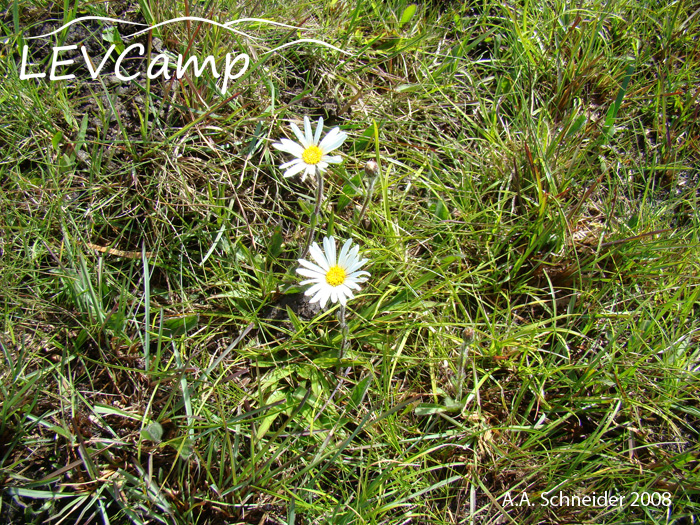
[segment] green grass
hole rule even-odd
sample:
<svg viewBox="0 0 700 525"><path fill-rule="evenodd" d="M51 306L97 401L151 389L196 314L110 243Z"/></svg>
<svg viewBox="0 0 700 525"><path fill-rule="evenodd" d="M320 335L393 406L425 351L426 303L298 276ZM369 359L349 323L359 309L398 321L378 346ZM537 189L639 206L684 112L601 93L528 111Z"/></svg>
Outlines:
<svg viewBox="0 0 700 525"><path fill-rule="evenodd" d="M699 453L700 291L697 206L700 195L698 4L626 1L421 3L412 14L411 2L221 3L46 4L17 0L3 5L0 115L0 346L0 517L15 523L151 523L384 524L515 523L693 523L700 510ZM189 14L223 22L253 16L302 27L302 31L254 23L241 27L253 40L191 21L156 29L148 47L188 56L248 52L251 68L222 97L211 74L163 83L160 79L120 84L104 74L89 83L85 71L77 81L20 80L17 65L25 41L35 53L35 71L49 67L39 41L24 39L79 16L98 15L154 23ZM289 158L270 147L306 115L347 131L342 164L326 172L324 202L316 231L359 242L372 276L348 307L349 348L340 356L343 337L336 305L311 317L296 310L298 257L307 235L315 200L314 184L283 176L278 166ZM602 494L624 496L622 506L546 505L547 497ZM267 52L301 37L322 40L353 55L307 43ZM80 39L107 48L100 25L93 23ZM381 166L375 181L363 169L372 159ZM74 41L64 32L48 39L49 46Z"/></svg>

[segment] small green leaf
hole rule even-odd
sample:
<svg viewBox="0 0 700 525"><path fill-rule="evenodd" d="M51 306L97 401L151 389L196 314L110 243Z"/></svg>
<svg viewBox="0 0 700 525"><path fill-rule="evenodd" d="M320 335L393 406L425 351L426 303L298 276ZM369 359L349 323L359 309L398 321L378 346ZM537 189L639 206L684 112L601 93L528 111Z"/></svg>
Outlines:
<svg viewBox="0 0 700 525"><path fill-rule="evenodd" d="M445 406L437 404L426 403L422 403L415 408L414 411L417 416L424 416L437 414L447 412L448 410Z"/></svg>
<svg viewBox="0 0 700 525"><path fill-rule="evenodd" d="M277 258L281 254L282 250L282 245L284 240L283 236L281 232L281 227L277 226L275 229L274 233L272 237L268 251L269 255L273 258Z"/></svg>
<svg viewBox="0 0 700 525"><path fill-rule="evenodd" d="M88 114L86 113L82 119L80 129L77 136L75 146L75 154L79 153L85 142L86 133L87 129L88 121Z"/></svg>
<svg viewBox="0 0 700 525"><path fill-rule="evenodd" d="M627 69L615 101L607 112L604 127L604 133L611 137L614 131L613 125L618 113L627 90L631 77L635 70L634 64L630 64Z"/></svg>
<svg viewBox="0 0 700 525"><path fill-rule="evenodd" d="M412 19L416 12L417 8L416 4L411 4L405 8L402 15L399 23L399 27L402 27Z"/></svg>
<svg viewBox="0 0 700 525"><path fill-rule="evenodd" d="M448 396L447 396L444 401L446 410L447 410L451 412L457 412L461 411L463 405L460 401L454 400Z"/></svg>
<svg viewBox="0 0 700 525"><path fill-rule="evenodd" d="M578 132L585 123L587 119L585 115L580 115L576 120L569 130L566 135L566 139Z"/></svg>
<svg viewBox="0 0 700 525"><path fill-rule="evenodd" d="M183 459L188 459L193 453L193 440L188 437L180 437L167 442L171 447L176 450Z"/></svg>
<svg viewBox="0 0 700 525"><path fill-rule="evenodd" d="M355 142L355 151L364 151L372 142L374 138L375 132L374 124L365 130L360 136L361 138Z"/></svg>
<svg viewBox="0 0 700 525"><path fill-rule="evenodd" d="M391 35L378 42L378 43L372 46L374 50L381 51L387 51L392 50L398 47L405 41L397 36Z"/></svg>
<svg viewBox="0 0 700 525"><path fill-rule="evenodd" d="M74 340L74 349L77 350L81 349L82 347L87 341L89 337L89 333L85 329L81 329L77 336Z"/></svg>
<svg viewBox="0 0 700 525"><path fill-rule="evenodd" d="M287 305L286 310L290 321L291 321L294 328L297 332L301 332L303 329L303 323L289 305Z"/></svg>
<svg viewBox="0 0 700 525"><path fill-rule="evenodd" d="M106 42L116 45L115 46L117 53L121 54L124 50L124 45L120 35L116 26L106 28L103 32L102 37Z"/></svg>
<svg viewBox="0 0 700 525"><path fill-rule="evenodd" d="M157 421L152 421L149 425L144 428L141 433L143 438L144 439L158 443L162 440L163 432L163 428Z"/></svg>
<svg viewBox="0 0 700 525"><path fill-rule="evenodd" d="M59 147L60 144L63 138L63 135L61 131L58 131L53 135L51 143L54 150L58 151Z"/></svg>
<svg viewBox="0 0 700 525"><path fill-rule="evenodd" d="M116 312L108 317L105 323L105 327L116 332L123 332L126 325L126 319L125 315L121 312Z"/></svg>
<svg viewBox="0 0 700 525"><path fill-rule="evenodd" d="M434 212L436 217L441 220L450 220L450 214L447 208L443 202L440 200L436 203Z"/></svg>
<svg viewBox="0 0 700 525"><path fill-rule="evenodd" d="M11 487L6 489L8 495L37 499L48 499L71 498L75 498L75 494L63 494L51 491L44 491L15 487Z"/></svg>
<svg viewBox="0 0 700 525"><path fill-rule="evenodd" d="M74 164L74 156L72 155L64 154L60 157L59 162L59 168L61 172L65 171L72 167Z"/></svg>
<svg viewBox="0 0 700 525"><path fill-rule="evenodd" d="M301 378L305 379L309 379L313 376L314 369L311 365L300 365L297 369L297 375Z"/></svg>
<svg viewBox="0 0 700 525"><path fill-rule="evenodd" d="M359 173L358 173L344 184L341 194L338 199L337 210L341 211L351 202L352 198L358 194L358 189L361 182L361 178Z"/></svg>
<svg viewBox="0 0 700 525"><path fill-rule="evenodd" d="M397 93L420 91L424 89L423 85L419 84L402 84L398 86L393 90Z"/></svg>
<svg viewBox="0 0 700 525"><path fill-rule="evenodd" d="M199 320L199 315L193 313L193 315L171 318L164 321L163 326L163 333L169 337L178 337L197 327Z"/></svg>
<svg viewBox="0 0 700 525"><path fill-rule="evenodd" d="M462 259L463 257L460 255L449 255L441 259L440 263L440 267L442 268L446 268L447 267L453 263Z"/></svg>
<svg viewBox="0 0 700 525"><path fill-rule="evenodd" d="M314 209L314 205L312 204L308 201L304 199L298 198L297 203L304 215L310 215L313 213Z"/></svg>

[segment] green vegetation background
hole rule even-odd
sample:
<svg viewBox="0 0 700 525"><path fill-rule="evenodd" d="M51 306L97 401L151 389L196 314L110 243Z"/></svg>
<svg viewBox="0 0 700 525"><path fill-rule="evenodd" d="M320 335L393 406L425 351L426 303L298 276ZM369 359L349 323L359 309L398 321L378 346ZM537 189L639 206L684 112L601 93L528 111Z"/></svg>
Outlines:
<svg viewBox="0 0 700 525"><path fill-rule="evenodd" d="M691 523L699 508L698 399L700 300L698 265L700 3L688 1L449 1L215 2L5 2L1 5L0 222L0 522L53 523L403 523ZM363 248L372 276L348 308L349 348L341 357L337 307L316 314L303 300L294 272L313 209L314 185L283 177L278 167L285 159L269 146L306 115L347 131L343 165L329 170L319 232L354 238ZM141 37L149 51L224 59L226 52L250 54L251 67L222 98L211 75L147 80L140 61L125 62L140 80L122 84L107 72L92 81L76 53L75 81L19 80L21 45L29 45L33 71L47 70L51 45L85 44L97 63L110 45L127 46L132 27L88 20L47 39L27 39L90 14L152 24L188 14L225 22L253 16L289 24L298 30L251 21L237 26L243 36L193 21L169 24ZM581 496L608 493L626 497L622 506L546 506L543 491ZM322 40L352 54L343 54L310 42L269 50L301 38ZM362 171L371 159L381 166L375 180ZM524 492L532 505L517 506Z"/></svg>

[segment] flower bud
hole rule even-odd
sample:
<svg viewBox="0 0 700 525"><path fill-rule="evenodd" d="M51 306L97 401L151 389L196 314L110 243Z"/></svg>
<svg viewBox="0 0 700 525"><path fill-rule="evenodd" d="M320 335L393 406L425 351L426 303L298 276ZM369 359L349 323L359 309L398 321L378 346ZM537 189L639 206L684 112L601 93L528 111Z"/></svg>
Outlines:
<svg viewBox="0 0 700 525"><path fill-rule="evenodd" d="M368 161L365 165L364 169L367 176L373 177L376 176L379 170L379 167L376 161Z"/></svg>
<svg viewBox="0 0 700 525"><path fill-rule="evenodd" d="M469 327L464 329L462 333L462 337L465 343L470 343L473 341L475 333L473 329Z"/></svg>

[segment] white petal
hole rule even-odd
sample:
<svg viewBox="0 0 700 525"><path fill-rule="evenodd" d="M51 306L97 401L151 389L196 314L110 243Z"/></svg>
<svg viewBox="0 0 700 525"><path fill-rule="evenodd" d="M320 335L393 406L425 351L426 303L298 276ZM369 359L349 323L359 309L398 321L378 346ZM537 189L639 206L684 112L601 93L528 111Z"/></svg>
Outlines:
<svg viewBox="0 0 700 525"><path fill-rule="evenodd" d="M353 270L358 268L367 262L367 259L360 259L358 255L359 253L359 246L356 244L348 255L348 266L346 269L346 271L352 272Z"/></svg>
<svg viewBox="0 0 700 525"><path fill-rule="evenodd" d="M353 293L346 285L346 283L343 284L337 287L338 288L339 296L346 297L349 299L355 298Z"/></svg>
<svg viewBox="0 0 700 525"><path fill-rule="evenodd" d="M325 273L319 273L312 270L310 270L306 268L299 268L295 271L300 275L313 279L325 279Z"/></svg>
<svg viewBox="0 0 700 525"><path fill-rule="evenodd" d="M320 117L318 123L315 134L313 138L313 142L314 144L318 144L319 142L320 136L323 129L323 123L324 121L322 117Z"/></svg>
<svg viewBox="0 0 700 525"><path fill-rule="evenodd" d="M282 170L286 169L294 165L296 165L300 163L305 164L303 160L298 158L293 159L293 160L283 164L279 166Z"/></svg>
<svg viewBox="0 0 700 525"><path fill-rule="evenodd" d="M342 157L340 156L334 156L324 155L323 154L322 159L323 162L337 164L342 163Z"/></svg>
<svg viewBox="0 0 700 525"><path fill-rule="evenodd" d="M319 302L321 307L321 308L325 308L331 293L331 286L326 286L321 289L311 302Z"/></svg>
<svg viewBox="0 0 700 525"><path fill-rule="evenodd" d="M348 277L343 284L350 289L351 288L355 290L359 291L361 288L356 280Z"/></svg>
<svg viewBox="0 0 700 525"><path fill-rule="evenodd" d="M317 294L323 287L328 285L325 283L316 283L311 287L307 290L305 292L305 296L308 296Z"/></svg>
<svg viewBox="0 0 700 525"><path fill-rule="evenodd" d="M330 294L330 299L332 303L334 303L338 302L338 291L336 287L331 287Z"/></svg>
<svg viewBox="0 0 700 525"><path fill-rule="evenodd" d="M346 295L339 291L338 298L342 306L345 306L347 302L347 300Z"/></svg>
<svg viewBox="0 0 700 525"><path fill-rule="evenodd" d="M351 273L360 268L367 262L365 258L361 260L356 257L352 258L352 253L347 256L347 265L345 268L347 273Z"/></svg>
<svg viewBox="0 0 700 525"><path fill-rule="evenodd" d="M338 258L338 265L345 269L349 267L348 262L349 262L347 258L348 252L352 244L352 239L346 240L341 249L340 254Z"/></svg>
<svg viewBox="0 0 700 525"><path fill-rule="evenodd" d="M367 279L370 275L366 272L355 272L347 275L347 279L352 281L353 282L361 283L366 282Z"/></svg>
<svg viewBox="0 0 700 525"><path fill-rule="evenodd" d="M327 154L333 151L341 146L344 142L347 137L346 135L341 135L343 136L338 137L333 141L327 141L322 150L323 154Z"/></svg>
<svg viewBox="0 0 700 525"><path fill-rule="evenodd" d="M360 282L365 282L367 277L370 277L371 275L369 272L365 271L356 271L349 274L349 276L353 278L355 281Z"/></svg>
<svg viewBox="0 0 700 525"><path fill-rule="evenodd" d="M313 135L311 125L308 116L304 116L304 127L305 137L307 141L308 145L316 144L313 140Z"/></svg>
<svg viewBox="0 0 700 525"><path fill-rule="evenodd" d="M326 272L331 268L324 254L321 250L315 241L309 249L309 253L320 267Z"/></svg>
<svg viewBox="0 0 700 525"><path fill-rule="evenodd" d="M325 270L321 267L309 261L302 259L298 259L298 262L307 269L313 271L314 271L321 275L325 277L327 270Z"/></svg>
<svg viewBox="0 0 700 525"><path fill-rule="evenodd" d="M334 128L323 140L319 145L319 147L324 153L328 153L332 151L342 145L347 138L347 134L343 132L340 132L339 128Z"/></svg>
<svg viewBox="0 0 700 525"><path fill-rule="evenodd" d="M305 137L301 132L297 125L295 123L291 123L291 127L300 144L302 145L304 149L308 148L309 144Z"/></svg>
<svg viewBox="0 0 700 525"><path fill-rule="evenodd" d="M330 148L326 149L328 145L333 143L333 142L337 141L339 133L340 133L339 128L336 127L329 131L326 135L321 141L318 145L324 153L331 151Z"/></svg>
<svg viewBox="0 0 700 525"><path fill-rule="evenodd" d="M366 271L360 271L360 269L363 265L365 261L359 261L355 263L350 265L346 268L346 273L349 275L366 273L369 275Z"/></svg>
<svg viewBox="0 0 700 525"><path fill-rule="evenodd" d="M279 150L292 154L300 159L305 149L299 144L289 139L284 138L278 143L273 143L272 146Z"/></svg>
<svg viewBox="0 0 700 525"><path fill-rule="evenodd" d="M304 170L306 166L305 163L301 162L290 168L282 175L286 178L291 177L299 173Z"/></svg>
<svg viewBox="0 0 700 525"><path fill-rule="evenodd" d="M358 259L359 249L360 249L359 245L355 245L351 251L349 255L349 260L351 264L355 263Z"/></svg>
<svg viewBox="0 0 700 525"><path fill-rule="evenodd" d="M330 237L324 237L323 242L326 259L330 267L335 266L336 264L336 249L335 240L332 236Z"/></svg>

